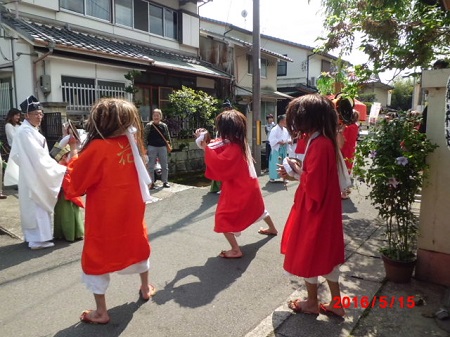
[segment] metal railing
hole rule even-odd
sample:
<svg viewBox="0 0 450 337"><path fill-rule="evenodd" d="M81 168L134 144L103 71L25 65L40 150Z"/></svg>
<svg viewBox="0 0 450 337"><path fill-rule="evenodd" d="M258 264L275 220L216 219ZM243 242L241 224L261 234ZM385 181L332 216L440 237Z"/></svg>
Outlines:
<svg viewBox="0 0 450 337"><path fill-rule="evenodd" d="M105 97L122 98L130 100L133 98L130 93L126 92L124 87L106 86L102 86L89 84L69 83L63 83L61 87L62 91L63 101L68 103L67 108L67 113L81 115L89 113L92 106L98 99Z"/></svg>

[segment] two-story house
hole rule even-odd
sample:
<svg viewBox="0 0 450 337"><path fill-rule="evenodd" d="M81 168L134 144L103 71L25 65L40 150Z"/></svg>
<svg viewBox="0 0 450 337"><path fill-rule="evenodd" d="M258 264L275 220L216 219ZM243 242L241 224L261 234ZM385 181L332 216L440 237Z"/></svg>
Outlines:
<svg viewBox="0 0 450 337"><path fill-rule="evenodd" d="M130 84L139 89L134 99L140 102L140 110L143 120L148 120L150 111L157 107L164 110L169 94L183 85L203 90L217 97L227 97L231 76L202 60L198 57L199 41L199 18L197 14L197 1L187 0L157 0L153 1L133 0L13 0L0 5L1 16L0 53L0 115L6 113L10 107L17 107L28 95L34 95L42 102L47 112L56 104L56 111L66 108L69 115L86 115L94 101L103 96L119 96L132 98L126 89ZM133 83L124 76L137 70Z"/></svg>
<svg viewBox="0 0 450 337"><path fill-rule="evenodd" d="M202 17L200 23L200 52L201 58L213 64L219 68L233 75L233 80L231 84L231 99L235 105L237 105L240 111L246 113L251 122L254 122L252 110L253 93L252 95L253 67L252 57L253 37L252 32L230 24ZM279 62L292 62L292 59L277 52L266 48L261 42L261 71L260 75L261 119L264 123L268 114L277 115L277 102L281 100L285 101L289 101L293 97L277 90L277 70ZM266 140L265 132L261 132L262 140ZM248 135L251 140L251 128ZM261 125L261 131L263 131L263 125Z"/></svg>

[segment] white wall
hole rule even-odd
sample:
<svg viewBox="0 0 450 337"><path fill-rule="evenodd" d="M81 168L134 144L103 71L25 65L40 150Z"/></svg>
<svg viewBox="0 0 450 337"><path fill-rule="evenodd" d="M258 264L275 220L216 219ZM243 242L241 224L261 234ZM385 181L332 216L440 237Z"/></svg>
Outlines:
<svg viewBox="0 0 450 337"><path fill-rule="evenodd" d="M62 102L61 76L69 76L93 79L109 81L116 81L122 83L129 83L123 76L131 69L127 68L117 67L66 59L49 56L42 63L38 64L37 73L38 78L44 73L51 76L51 93L46 97L45 101L52 102ZM39 87L39 99L42 99L43 95Z"/></svg>

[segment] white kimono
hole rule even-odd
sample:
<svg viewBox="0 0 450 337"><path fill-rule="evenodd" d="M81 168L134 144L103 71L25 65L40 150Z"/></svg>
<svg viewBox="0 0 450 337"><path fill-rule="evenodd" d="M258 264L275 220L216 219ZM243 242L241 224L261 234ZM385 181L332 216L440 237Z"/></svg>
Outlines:
<svg viewBox="0 0 450 337"><path fill-rule="evenodd" d="M269 178L273 180L280 177L278 173L278 168L277 164L281 164L284 159L287 155L287 144L282 145L277 143L282 141L287 142L291 141L291 138L287 129L277 124L270 132L268 140L272 149L269 160Z"/></svg>
<svg viewBox="0 0 450 337"><path fill-rule="evenodd" d="M26 242L40 241L38 242L48 241L53 239L53 228L52 215L66 170L66 167L57 163L49 154L45 138L38 130L25 120L19 128L16 133L9 157L4 182L5 186L18 185L19 189L19 202L20 208L21 224Z"/></svg>

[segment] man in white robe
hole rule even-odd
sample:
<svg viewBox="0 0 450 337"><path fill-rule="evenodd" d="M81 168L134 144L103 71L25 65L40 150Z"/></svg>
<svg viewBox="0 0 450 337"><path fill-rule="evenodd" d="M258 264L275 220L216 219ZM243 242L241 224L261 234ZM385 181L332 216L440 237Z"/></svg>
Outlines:
<svg viewBox="0 0 450 337"><path fill-rule="evenodd" d="M53 213L64 175L66 170L65 166L59 164L50 156L45 137L38 130L43 118L43 112L40 104L35 97L30 96L20 105L25 115L25 120L18 129L10 153L4 180L5 186L18 185L21 225L25 240L31 249L40 249L54 246L53 242L48 242L53 239Z"/></svg>
<svg viewBox="0 0 450 337"><path fill-rule="evenodd" d="M277 125L271 129L268 140L270 144L271 148L271 152L269 160L269 181L273 182L280 177L278 173L278 168L277 164L281 164L284 159L287 155L287 145L293 143L289 134L286 128L286 115L280 115L277 119Z"/></svg>

